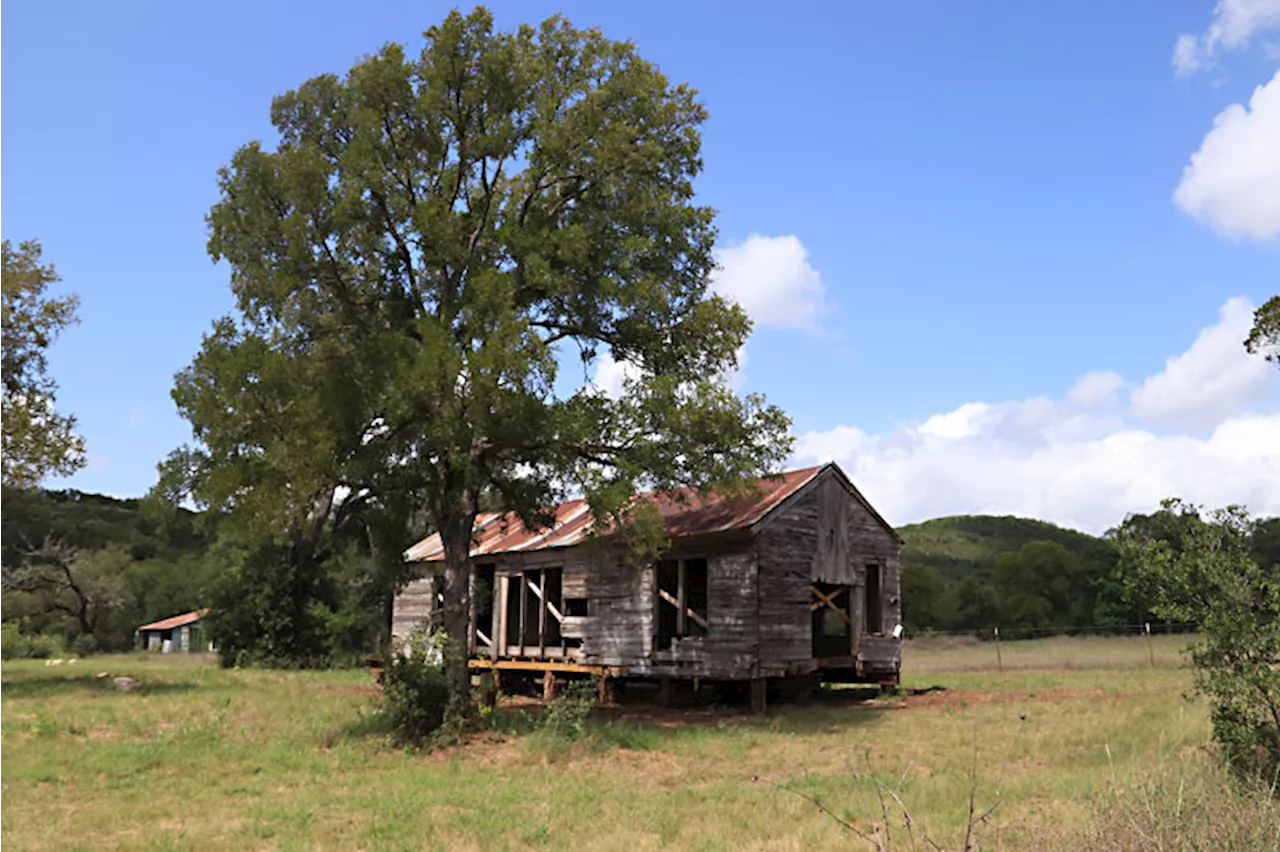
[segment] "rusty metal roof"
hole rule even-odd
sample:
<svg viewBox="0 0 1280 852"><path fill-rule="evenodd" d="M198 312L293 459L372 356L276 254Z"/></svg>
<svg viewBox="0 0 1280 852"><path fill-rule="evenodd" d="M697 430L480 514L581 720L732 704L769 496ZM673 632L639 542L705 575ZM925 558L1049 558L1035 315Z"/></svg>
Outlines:
<svg viewBox="0 0 1280 852"><path fill-rule="evenodd" d="M166 630L191 624L200 620L203 615L209 612L209 608L205 608L183 614L174 616L138 627L138 631L151 630Z"/></svg>
<svg viewBox="0 0 1280 852"><path fill-rule="evenodd" d="M748 528L813 479L823 468L819 466L790 471L758 480L756 490L747 496L728 501L715 494L700 498L693 488L681 488L674 494L648 492L635 499L653 502L666 523L667 534L674 538L719 533ZM489 554L538 550L576 545L586 540L592 529L593 517L586 500L578 499L559 504L555 509L555 521L549 529L529 531L514 514L484 513L477 517L473 530L472 558ZM437 532L406 550L405 558L410 561L442 561L444 556L442 542Z"/></svg>

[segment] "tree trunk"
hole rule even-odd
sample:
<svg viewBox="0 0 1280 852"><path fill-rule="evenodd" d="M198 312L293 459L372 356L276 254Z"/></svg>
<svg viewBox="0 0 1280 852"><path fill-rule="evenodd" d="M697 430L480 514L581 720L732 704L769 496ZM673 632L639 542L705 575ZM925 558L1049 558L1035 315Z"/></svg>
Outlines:
<svg viewBox="0 0 1280 852"><path fill-rule="evenodd" d="M469 708L470 673L468 667L468 644L470 628L470 549L474 513L469 513L455 522L442 527L441 534L445 552L443 626L448 638L444 662L446 675L454 705L459 708Z"/></svg>

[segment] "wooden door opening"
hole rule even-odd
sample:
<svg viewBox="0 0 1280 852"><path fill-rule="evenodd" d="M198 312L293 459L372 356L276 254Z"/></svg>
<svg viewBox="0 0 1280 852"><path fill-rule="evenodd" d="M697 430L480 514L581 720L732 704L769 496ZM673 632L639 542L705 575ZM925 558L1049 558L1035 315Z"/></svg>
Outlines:
<svg viewBox="0 0 1280 852"><path fill-rule="evenodd" d="M812 656L817 659L850 656L853 652L853 621L851 615L851 587L846 585L823 583L816 583L811 588L813 599L811 606L812 630Z"/></svg>

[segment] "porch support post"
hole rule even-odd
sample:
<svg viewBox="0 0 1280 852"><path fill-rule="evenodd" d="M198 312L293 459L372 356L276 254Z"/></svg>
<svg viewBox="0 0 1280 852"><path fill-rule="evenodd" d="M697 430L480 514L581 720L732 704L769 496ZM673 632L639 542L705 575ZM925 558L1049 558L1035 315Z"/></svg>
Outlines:
<svg viewBox="0 0 1280 852"><path fill-rule="evenodd" d="M761 678L753 678L751 682L751 709L754 714L762 714L766 712L767 708L767 678L759 677Z"/></svg>

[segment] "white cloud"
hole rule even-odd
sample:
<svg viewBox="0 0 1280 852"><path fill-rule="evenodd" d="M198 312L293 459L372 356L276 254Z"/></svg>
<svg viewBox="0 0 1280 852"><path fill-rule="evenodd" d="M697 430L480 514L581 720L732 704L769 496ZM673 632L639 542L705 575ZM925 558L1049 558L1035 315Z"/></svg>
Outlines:
<svg viewBox="0 0 1280 852"><path fill-rule="evenodd" d="M1131 414L1154 425L1198 428L1212 428L1249 405L1267 396L1274 386L1274 370L1262 359L1247 353L1242 343L1252 326L1253 306L1246 299L1238 297L1228 300L1220 309L1218 323L1202 329L1196 339L1184 353L1167 359L1164 371L1149 378L1131 393Z"/></svg>
<svg viewBox="0 0 1280 852"><path fill-rule="evenodd" d="M591 387L613 399L619 399L623 394L626 382L637 380L643 373L638 365L629 361L616 361L610 353L606 352L597 358L595 365L595 371L590 383ZM745 347L740 347L737 353L737 367L719 376L719 381L736 392L742 385L745 379L745 369L748 357Z"/></svg>
<svg viewBox="0 0 1280 852"><path fill-rule="evenodd" d="M1181 34L1175 43L1173 64L1177 73L1187 75L1198 71L1202 66L1202 61L1199 55L1200 50L1197 38L1190 34Z"/></svg>
<svg viewBox="0 0 1280 852"><path fill-rule="evenodd" d="M1076 382L1068 393L1068 398L1071 402L1085 406L1114 401L1116 392L1122 387L1124 382L1123 377L1116 373L1107 371L1085 373Z"/></svg>
<svg viewBox="0 0 1280 852"><path fill-rule="evenodd" d="M1220 49L1239 49L1245 47L1256 33L1280 26L1280 0L1219 0L1214 9L1213 20L1205 33L1198 37L1191 34L1183 34L1176 40L1173 58L1174 69L1180 74L1191 74L1205 67Z"/></svg>
<svg viewBox="0 0 1280 852"><path fill-rule="evenodd" d="M741 243L729 245L716 251L719 267L710 279L712 291L740 304L757 326L797 330L812 330L818 328L818 318L830 308L819 272L809 264L806 250L798 238L790 235L775 237L753 235ZM639 377L641 371L636 364L616 362L608 352L597 359L590 386L613 398L622 396L625 381ZM736 392L744 383L748 354L744 345L737 352L737 366L718 379Z"/></svg>
<svg viewBox="0 0 1280 852"><path fill-rule="evenodd" d="M635 363L627 361L616 361L609 352L605 352L598 357L595 365L596 369L590 383L593 388L614 399L620 398L623 394L625 382L637 380L643 371Z"/></svg>
<svg viewBox="0 0 1280 852"><path fill-rule="evenodd" d="M1184 170L1181 181L1174 194L1174 200L1184 212L1229 237L1247 237L1262 241L1280 235L1280 75L1279 71L1272 80L1255 90L1248 106L1233 103L1216 116L1214 125Z"/></svg>
<svg viewBox="0 0 1280 852"><path fill-rule="evenodd" d="M746 241L717 250L715 255L721 267L712 277L712 291L739 303L758 325L794 329L812 329L817 327L819 318L828 308L825 289L818 271L809 264L806 249L796 236L770 237L752 234Z"/></svg>
<svg viewBox="0 0 1280 852"><path fill-rule="evenodd" d="M961 439L979 434L984 426L991 421L993 412L992 406L984 403L968 403L951 412L931 417L917 429L921 434L947 439Z"/></svg>
<svg viewBox="0 0 1280 852"><path fill-rule="evenodd" d="M1040 518L1099 534L1131 512L1152 512L1164 497L1175 496L1213 506L1243 502L1254 514L1280 514L1280 413L1244 414L1224 408L1229 400L1240 406L1257 395L1239 392L1240 386L1206 390L1198 399L1216 412L1210 433L1200 435L1156 433L1122 418L1116 396L1126 382L1116 373L1091 373L1083 375L1061 400L1042 397L1003 403L968 403L948 412L877 435L846 425L799 436L794 458L798 464L836 460L892 524L906 524L938 516L965 513L1012 514ZM1172 360L1161 375L1142 384L1148 403L1198 393L1191 380L1205 364L1214 363L1248 303L1235 298L1222 307L1220 323L1204 330L1187 352ZM1231 342L1243 353L1240 334ZM1174 404L1167 410L1187 413Z"/></svg>

